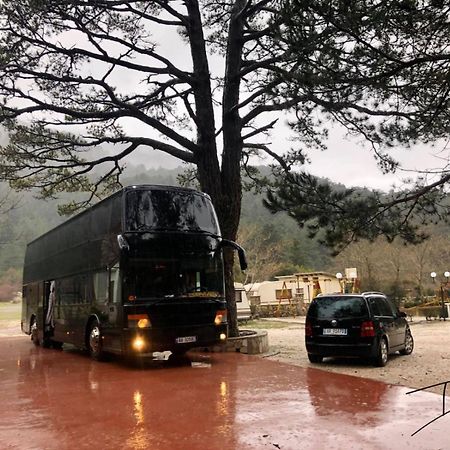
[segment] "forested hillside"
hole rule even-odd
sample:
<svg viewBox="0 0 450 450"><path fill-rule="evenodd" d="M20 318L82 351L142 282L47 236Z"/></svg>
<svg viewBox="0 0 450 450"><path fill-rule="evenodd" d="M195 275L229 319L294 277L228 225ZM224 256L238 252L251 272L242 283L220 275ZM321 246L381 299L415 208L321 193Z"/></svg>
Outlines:
<svg viewBox="0 0 450 450"><path fill-rule="evenodd" d="M243 209L238 241L247 249L249 268L245 274L237 273L239 282L253 282L271 279L275 276L309 270L344 271L345 267L358 267L363 289L383 290L395 296L407 295L413 297L434 293L429 274L433 270L439 274L450 269L449 226L440 224L428 229L432 238L418 246L405 246L399 242L389 244L381 239L375 243L361 242L352 245L335 258L331 257L330 251L315 240L308 238L306 230L300 229L292 219L283 213L271 214L262 204L263 195L246 192L243 197ZM72 199L69 193L51 201L43 201L36 198L32 192L16 194L9 192L4 184L0 190L0 220L0 299L8 299L20 288L23 257L27 243L67 219L58 215L57 206ZM147 183L170 185L179 185L178 175L185 169L147 169L143 166L128 166L122 179L124 185Z"/></svg>

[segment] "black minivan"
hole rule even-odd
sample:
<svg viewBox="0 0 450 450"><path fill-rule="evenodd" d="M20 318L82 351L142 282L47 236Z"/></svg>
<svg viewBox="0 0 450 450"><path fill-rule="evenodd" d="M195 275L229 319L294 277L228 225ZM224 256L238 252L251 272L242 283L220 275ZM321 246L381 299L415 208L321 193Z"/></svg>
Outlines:
<svg viewBox="0 0 450 450"><path fill-rule="evenodd" d="M370 358L376 366L386 366L388 355L398 351L405 356L412 353L414 345L413 338L405 316L384 294L375 292L366 292L361 294L334 294L320 295L312 301L307 312L305 328L305 341L309 360L314 363L320 363L324 357L353 356Z"/></svg>

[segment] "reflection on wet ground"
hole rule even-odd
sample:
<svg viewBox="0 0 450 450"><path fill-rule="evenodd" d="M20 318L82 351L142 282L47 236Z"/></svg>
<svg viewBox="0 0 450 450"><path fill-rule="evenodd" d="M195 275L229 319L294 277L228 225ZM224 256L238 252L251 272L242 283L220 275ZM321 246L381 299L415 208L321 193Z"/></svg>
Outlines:
<svg viewBox="0 0 450 450"><path fill-rule="evenodd" d="M405 396L408 389L359 378L292 366L241 354L189 353L188 358L162 358L133 364L114 359L106 363L93 362L81 352L69 348L62 351L36 348L25 338L0 338L0 449L66 450L87 448L112 449L169 449L173 450L256 449L428 449L448 448L449 415L412 437L412 432L441 412L441 397L435 394L419 393L415 396Z"/></svg>

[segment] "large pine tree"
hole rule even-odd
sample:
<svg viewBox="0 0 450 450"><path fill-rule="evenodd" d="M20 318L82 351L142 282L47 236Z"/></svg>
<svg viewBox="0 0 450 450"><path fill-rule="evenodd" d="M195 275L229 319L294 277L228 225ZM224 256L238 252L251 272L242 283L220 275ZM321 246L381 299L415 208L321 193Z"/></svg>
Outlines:
<svg viewBox="0 0 450 450"><path fill-rule="evenodd" d="M197 0L172 1L70 0L3 0L0 5L0 118L11 139L0 151L0 176L17 188L40 187L43 196L53 196L64 190L85 190L98 197L116 187L124 157L140 148L162 151L194 165L201 188L212 197L225 239L236 239L241 207L241 165L253 153L267 154L286 171L304 159L304 147L322 146L329 119L368 139L385 170L396 167L387 150L395 144L442 138L448 133L449 53L449 1L403 1L225 0L220 2ZM268 135L283 111L290 112L292 129L298 134L298 147L287 151L272 143ZM225 253L227 299L233 336L237 331L232 273L233 253ZM222 73L211 73L210 58L224 58ZM101 177L88 177L97 166L104 166ZM90 150L107 146L105 155ZM441 186L449 179L443 176Z"/></svg>

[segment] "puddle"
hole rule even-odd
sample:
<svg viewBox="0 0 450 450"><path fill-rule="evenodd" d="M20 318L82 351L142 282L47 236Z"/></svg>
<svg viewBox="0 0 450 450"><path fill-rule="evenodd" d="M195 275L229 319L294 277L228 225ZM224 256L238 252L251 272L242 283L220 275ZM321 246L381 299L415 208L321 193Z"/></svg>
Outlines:
<svg viewBox="0 0 450 450"><path fill-rule="evenodd" d="M204 362L192 361L191 363L191 367L196 368L210 368L212 367L211 363Z"/></svg>

